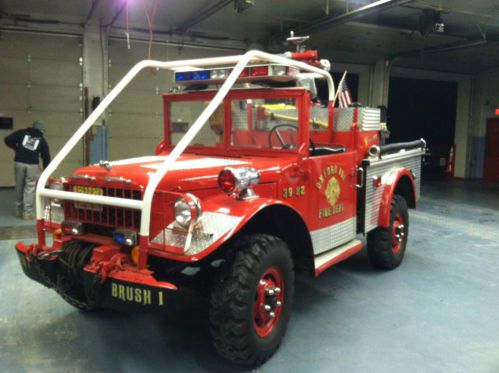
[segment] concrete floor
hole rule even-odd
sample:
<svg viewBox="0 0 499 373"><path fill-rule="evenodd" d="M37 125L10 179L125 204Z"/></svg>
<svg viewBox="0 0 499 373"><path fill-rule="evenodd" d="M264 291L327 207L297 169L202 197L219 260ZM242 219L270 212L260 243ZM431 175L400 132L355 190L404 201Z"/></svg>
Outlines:
<svg viewBox="0 0 499 373"><path fill-rule="evenodd" d="M280 349L259 371L270 372L499 372L499 185L479 182L447 181L425 181L419 210L411 211L410 239L404 262L396 271L381 272L371 269L364 252L330 269L317 279L298 276L294 308L287 334ZM90 315L81 313L65 303L53 292L27 279L22 273L13 250L16 239L33 237L35 231L28 228L10 229L4 228L26 223L8 217L12 212L13 191L2 189L0 220L0 288L0 372L66 372L207 371L242 371L217 357L209 342L206 324L206 309L194 303L182 311L171 311L163 316L131 315L108 311Z"/></svg>

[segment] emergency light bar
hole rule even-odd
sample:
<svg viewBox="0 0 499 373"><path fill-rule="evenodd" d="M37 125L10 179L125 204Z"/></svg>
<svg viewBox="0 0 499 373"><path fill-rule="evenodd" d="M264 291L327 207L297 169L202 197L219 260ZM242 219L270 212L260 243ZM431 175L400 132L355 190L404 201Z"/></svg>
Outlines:
<svg viewBox="0 0 499 373"><path fill-rule="evenodd" d="M256 65L244 68L236 81L241 82L245 82L267 80L285 82L295 80L299 70L293 67L275 64L269 65ZM232 71L232 68L229 67L225 68L220 68L204 70L182 71L175 72L175 80L176 84L185 85L198 83L213 84L222 83L229 75Z"/></svg>

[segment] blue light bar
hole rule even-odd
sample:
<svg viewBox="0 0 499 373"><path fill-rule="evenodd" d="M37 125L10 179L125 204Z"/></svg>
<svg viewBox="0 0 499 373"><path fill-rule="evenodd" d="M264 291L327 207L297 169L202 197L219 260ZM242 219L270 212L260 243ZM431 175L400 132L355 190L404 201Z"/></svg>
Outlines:
<svg viewBox="0 0 499 373"><path fill-rule="evenodd" d="M201 70L203 71L196 71L192 72L192 79L195 80L205 80L210 79L210 72L206 70Z"/></svg>
<svg viewBox="0 0 499 373"><path fill-rule="evenodd" d="M193 79L193 73L191 72L176 72L175 75L175 80L178 81L188 81Z"/></svg>

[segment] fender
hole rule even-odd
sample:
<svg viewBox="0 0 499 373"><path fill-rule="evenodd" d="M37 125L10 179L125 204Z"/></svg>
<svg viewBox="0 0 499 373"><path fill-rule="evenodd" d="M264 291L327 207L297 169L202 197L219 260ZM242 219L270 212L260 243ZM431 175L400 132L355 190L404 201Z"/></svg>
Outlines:
<svg viewBox="0 0 499 373"><path fill-rule="evenodd" d="M230 225L227 229L221 236L208 246L194 255L188 255L155 249L149 249L149 254L184 262L195 262L203 259L217 249L231 238L244 227L259 213L272 206L280 206L295 213L303 223L307 230L309 229L300 213L290 205L280 200L266 197L243 200L239 200L227 195L216 195L216 196L205 198L201 200L202 207L205 213L211 212L226 215L234 218L234 224Z"/></svg>
<svg viewBox="0 0 499 373"><path fill-rule="evenodd" d="M400 181L404 178L408 178L410 181L411 190L409 193L415 203L411 204L411 201L407 201L409 207L416 207L416 188L413 174L408 170L404 168L394 168L383 175L382 180L384 187L381 199L378 221L378 227L389 227L390 223L390 216L391 202Z"/></svg>

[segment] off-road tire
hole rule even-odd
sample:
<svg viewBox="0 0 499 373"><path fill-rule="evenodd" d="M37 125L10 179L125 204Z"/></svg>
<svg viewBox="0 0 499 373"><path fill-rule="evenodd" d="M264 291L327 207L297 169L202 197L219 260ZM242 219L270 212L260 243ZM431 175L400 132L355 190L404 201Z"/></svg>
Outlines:
<svg viewBox="0 0 499 373"><path fill-rule="evenodd" d="M379 227L368 234L368 238L367 249L369 258L372 265L377 268L387 270L391 270L399 266L403 259L405 252L408 236L409 221L407 205L405 199L399 195L394 195L391 202L390 217L390 222L389 227ZM403 233L401 240L400 245L395 245L395 231L399 232L399 234ZM401 220L404 228L396 228L400 226Z"/></svg>
<svg viewBox="0 0 499 373"><path fill-rule="evenodd" d="M220 355L235 363L252 367L257 367L267 360L277 349L284 335L290 315L294 290L294 276L292 259L286 244L279 238L264 234L255 234L240 238L233 243L231 248L235 254L233 259L222 272L219 279L210 296L210 330L214 346ZM282 288L279 293L282 300L279 312L275 309L276 318L269 322L275 322L270 328L267 335L261 336L262 327L257 324L259 312L254 311L257 309L259 296L262 292L262 282L268 284L272 282L265 280L268 273L277 273L282 274ZM265 288L265 295L269 289Z"/></svg>

